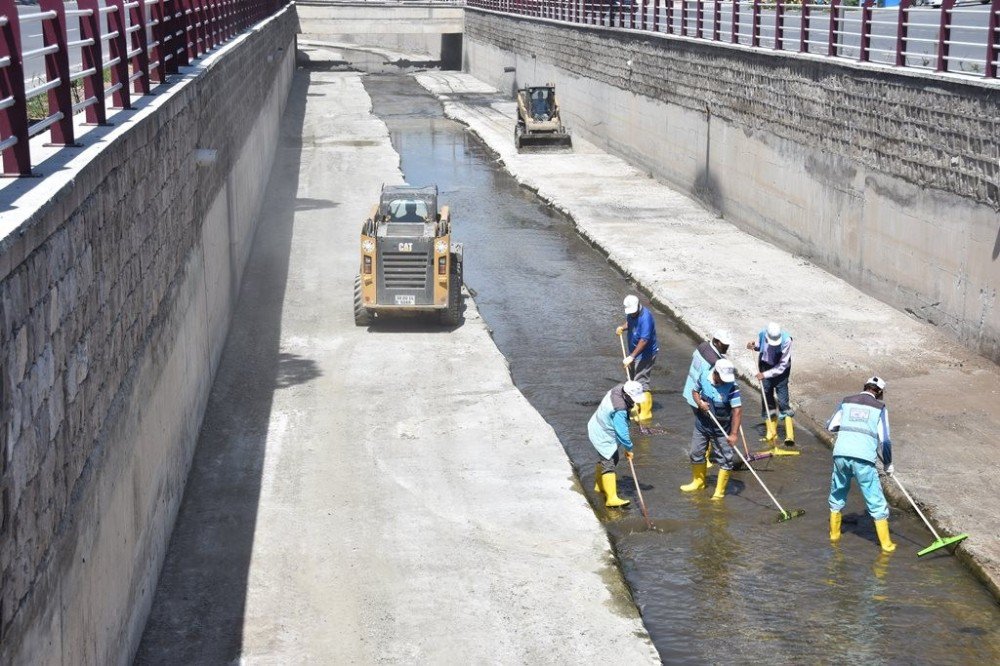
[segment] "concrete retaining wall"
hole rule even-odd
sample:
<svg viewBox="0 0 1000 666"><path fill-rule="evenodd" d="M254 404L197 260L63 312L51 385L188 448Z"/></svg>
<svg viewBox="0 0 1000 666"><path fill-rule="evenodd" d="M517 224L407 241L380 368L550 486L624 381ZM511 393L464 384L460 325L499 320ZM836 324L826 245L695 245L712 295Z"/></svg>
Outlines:
<svg viewBox="0 0 1000 666"><path fill-rule="evenodd" d="M60 189L0 243L0 358L3 364L3 532L1 542L0 664L108 664L129 662L141 635L186 478L211 383L220 356L276 146L279 123L294 69L295 9L290 8L211 55L132 118ZM197 167L194 152L200 148L217 150L215 163Z"/></svg>
<svg viewBox="0 0 1000 666"><path fill-rule="evenodd" d="M325 41L344 42L404 52L410 52L429 55L436 60L448 60L450 44L457 44L460 50L460 41L443 37L447 35L459 35L463 32L464 12L463 7L429 3L381 4L365 2L357 3L308 2L299 4L298 9L304 38Z"/></svg>
<svg viewBox="0 0 1000 666"><path fill-rule="evenodd" d="M1000 86L975 79L949 78L794 54L753 51L742 47L510 17L471 9L466 14L464 69L503 90L527 83L554 81L571 129L699 199L737 225L805 257L889 303L938 326L963 343L1000 361L1000 308L996 299L1000 278L1000 149L996 133L1000 120Z"/></svg>

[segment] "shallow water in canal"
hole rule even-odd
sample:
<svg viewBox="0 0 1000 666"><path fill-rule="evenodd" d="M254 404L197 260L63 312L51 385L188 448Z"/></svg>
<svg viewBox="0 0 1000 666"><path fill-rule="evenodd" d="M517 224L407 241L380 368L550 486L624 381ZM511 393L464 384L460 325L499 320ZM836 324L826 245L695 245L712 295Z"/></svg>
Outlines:
<svg viewBox="0 0 1000 666"><path fill-rule="evenodd" d="M487 149L461 125L444 118L439 104L412 79L401 75L374 75L364 78L376 112L388 125L408 182L415 185L438 184L441 203L451 205L456 238L465 243L465 279L498 346L509 361L515 384L557 432L581 480L583 489L609 533L634 598L663 660L668 663L744 662L943 663L1000 663L1000 611L990 595L955 559L943 553L918 560L915 553L933 540L915 517L894 512L891 525L898 550L882 556L857 488L853 489L844 518L844 536L838 548L829 544L827 496L831 466L830 450L802 427L796 433L803 455L757 463L764 481L787 508L803 508L807 515L776 525L777 512L749 472L735 472L725 502L710 501L710 490L688 496L677 489L691 477L686 451L694 418L680 394L695 341L663 312L655 311L661 350L653 376L655 435L637 437L635 462L643 493L658 531L645 531L636 502L631 510L606 510L592 491L596 454L586 436L586 422L605 392L623 377L614 327L622 320L621 303L631 285L576 233L571 220L553 211L502 170ZM744 385L745 424L758 425L759 399ZM619 467L619 493L635 500L634 487L624 459ZM739 331L735 350L755 332Z"/></svg>

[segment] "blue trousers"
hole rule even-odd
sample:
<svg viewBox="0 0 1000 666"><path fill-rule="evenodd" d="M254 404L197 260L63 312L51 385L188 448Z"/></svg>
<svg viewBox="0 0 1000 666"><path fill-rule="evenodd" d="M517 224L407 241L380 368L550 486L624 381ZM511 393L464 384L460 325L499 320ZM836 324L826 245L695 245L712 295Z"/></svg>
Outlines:
<svg viewBox="0 0 1000 666"><path fill-rule="evenodd" d="M869 513L874 520L886 519L889 515L889 509L885 499L876 468L874 464L865 460L842 456L833 456L834 463L829 500L830 511L840 512L845 506L852 479L856 479L864 497Z"/></svg>
<svg viewBox="0 0 1000 666"><path fill-rule="evenodd" d="M766 398L767 405L772 411L776 409L778 410L777 418L782 418L786 416L794 416L794 412L790 409L789 400L789 391L788 386L790 375L790 371L786 371L780 375L773 377L763 379L762 384ZM762 403L762 418L769 418Z"/></svg>

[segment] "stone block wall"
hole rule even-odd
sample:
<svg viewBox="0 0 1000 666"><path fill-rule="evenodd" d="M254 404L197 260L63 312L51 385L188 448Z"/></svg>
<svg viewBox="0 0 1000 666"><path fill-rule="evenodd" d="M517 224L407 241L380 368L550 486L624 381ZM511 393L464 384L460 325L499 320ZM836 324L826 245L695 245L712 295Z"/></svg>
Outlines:
<svg viewBox="0 0 1000 666"><path fill-rule="evenodd" d="M554 81L572 130L693 195L737 225L813 261L864 290L941 328L971 348L1000 361L1000 311L996 294L1000 279L1000 84L967 77L944 76L798 54L773 52L717 43L520 18L471 9L466 10L465 69L505 90L524 83Z"/></svg>
<svg viewBox="0 0 1000 666"><path fill-rule="evenodd" d="M219 49L168 89L160 90L151 106L123 122L121 131L0 243L0 389L2 400L0 436L0 663L126 663L139 640L171 529L252 236L277 139L278 122L292 77L297 22L293 6ZM216 150L214 163L196 164L196 149Z"/></svg>

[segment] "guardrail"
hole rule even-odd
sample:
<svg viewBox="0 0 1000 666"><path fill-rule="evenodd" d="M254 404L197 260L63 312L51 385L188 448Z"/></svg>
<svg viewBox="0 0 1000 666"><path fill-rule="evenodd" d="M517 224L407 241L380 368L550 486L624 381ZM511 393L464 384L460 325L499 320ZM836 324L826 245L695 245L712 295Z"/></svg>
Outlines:
<svg viewBox="0 0 1000 666"><path fill-rule="evenodd" d="M940 0L940 7L918 6L911 0L901 0L897 7L878 7L870 0L860 5L834 0L827 4L805 4L790 2L754 0L509 0L467 0L468 7L578 24L621 28L680 36L709 41L740 44L756 48L816 54L831 57L996 79L1000 54L1000 0L958 4L955 0Z"/></svg>
<svg viewBox="0 0 1000 666"><path fill-rule="evenodd" d="M106 124L108 108L131 109L133 96L149 95L155 85L163 84L171 74L283 7L289 0L53 0L39 0L38 6L19 6L12 0L0 0L0 146L3 176L31 176L30 139L48 130L51 146L76 146L74 114L85 113L86 123Z"/></svg>

